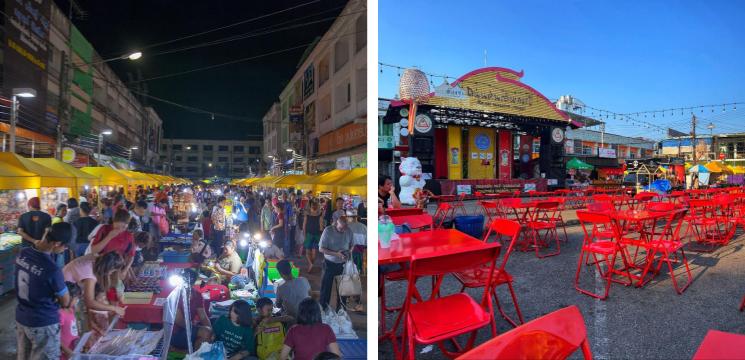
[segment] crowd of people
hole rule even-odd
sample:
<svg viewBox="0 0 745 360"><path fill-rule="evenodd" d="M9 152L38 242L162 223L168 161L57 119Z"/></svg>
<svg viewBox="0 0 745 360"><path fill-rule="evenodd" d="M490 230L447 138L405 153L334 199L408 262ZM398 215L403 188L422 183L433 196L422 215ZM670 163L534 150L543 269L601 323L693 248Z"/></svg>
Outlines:
<svg viewBox="0 0 745 360"><path fill-rule="evenodd" d="M213 186L189 186L155 189L139 187L133 196L125 197L123 189L111 192L96 203L72 198L57 207L54 215L41 211L39 198L28 200L28 210L19 219L17 232L23 239L16 262L18 359L66 359L71 357L80 335L89 330L94 334L89 345L105 332L114 316L125 317L126 307L122 302L125 282L134 276L145 262L158 260L160 238L170 232L175 220L173 210L174 196L183 191L192 192L196 201L193 221L196 225L192 232L191 261L203 265L185 272L191 283L190 311L192 343L222 341L230 359L263 358L274 351L286 360L292 352L295 359L331 358L341 355L331 328L321 322L321 313L329 307L335 277L342 273L343 265L352 258L361 269L366 244L365 211L364 204L355 209L345 208L343 199L317 198L291 190L273 192L217 185ZM205 271L211 281L240 288L257 275L252 273L253 257L249 255L244 262L238 254L243 237L258 247L266 259L278 261L276 267L282 279L276 286L276 301L261 297L256 303L256 317L245 300L235 301L226 317L210 320L195 282ZM319 302L311 297L311 285L306 278L293 275L291 261L307 260L307 274L323 268ZM185 317L179 304L171 342L173 350L184 350L187 346ZM318 264L317 253L323 254L322 264ZM281 310L273 315L274 307Z"/></svg>

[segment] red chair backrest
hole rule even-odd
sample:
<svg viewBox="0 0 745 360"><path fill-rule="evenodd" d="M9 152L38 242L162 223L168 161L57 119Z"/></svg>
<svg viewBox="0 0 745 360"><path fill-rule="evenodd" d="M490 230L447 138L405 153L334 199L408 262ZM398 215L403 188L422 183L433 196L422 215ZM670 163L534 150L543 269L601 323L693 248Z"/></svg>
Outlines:
<svg viewBox="0 0 745 360"><path fill-rule="evenodd" d="M650 211L664 212L671 211L677 208L675 204L667 202L650 202L646 204L646 209Z"/></svg>
<svg viewBox="0 0 745 360"><path fill-rule="evenodd" d="M591 203L587 204L587 209L588 211L597 212L603 212L614 211L615 209L612 203L610 202L593 202L595 203Z"/></svg>
<svg viewBox="0 0 745 360"><path fill-rule="evenodd" d="M612 219L610 215L606 214L587 211L577 211L577 216L584 234L584 240L587 245L596 239L596 233L600 228L605 229L611 229L613 232L614 239L619 239L620 235L617 222Z"/></svg>
<svg viewBox="0 0 745 360"><path fill-rule="evenodd" d="M457 360L494 359L566 359L581 347L586 360L592 357L589 347L586 328L582 314L576 306L573 305L548 314L517 327L488 341L458 357Z"/></svg>

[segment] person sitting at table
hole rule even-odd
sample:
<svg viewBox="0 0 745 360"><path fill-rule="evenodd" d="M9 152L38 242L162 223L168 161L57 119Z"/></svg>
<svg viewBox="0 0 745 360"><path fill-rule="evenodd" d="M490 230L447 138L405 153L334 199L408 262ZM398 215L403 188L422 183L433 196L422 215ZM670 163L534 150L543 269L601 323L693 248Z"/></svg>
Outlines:
<svg viewBox="0 0 745 360"><path fill-rule="evenodd" d="M310 296L311 287L307 279L303 277L299 277L295 278L292 273L292 266L290 262L286 260L281 260L276 264L276 268L282 280L277 284L276 291L276 296L277 306L285 311L286 314L293 317L297 317L299 303L304 299Z"/></svg>
<svg viewBox="0 0 745 360"><path fill-rule="evenodd" d="M192 269L185 269L183 275L187 281L191 292L189 296L189 314L192 325L191 340L194 349L198 349L203 341L209 341L212 337L212 326L206 312L203 298L198 288L194 284L197 278L197 272ZM183 299L180 299L178 304L171 341L171 345L175 350L184 351L188 349L185 319L183 311Z"/></svg>
<svg viewBox="0 0 745 360"><path fill-rule="evenodd" d="M242 260L236 251L236 244L231 240L224 243L222 254L218 258L215 267L216 270L221 276L229 281L234 276L239 275L242 264Z"/></svg>
<svg viewBox="0 0 745 360"><path fill-rule="evenodd" d="M401 203L395 193L395 188L391 177L386 175L379 175L378 186L378 198L381 203L384 210L388 208L389 206L396 209L401 207Z"/></svg>
<svg viewBox="0 0 745 360"><path fill-rule="evenodd" d="M224 315L217 319L214 325L214 341L221 341L223 343L228 360L250 359L255 353L255 342L251 307L245 300L237 300L230 306L228 316Z"/></svg>
<svg viewBox="0 0 745 360"><path fill-rule="evenodd" d="M341 356L341 352L334 333L332 329L329 325L322 323L321 309L318 302L311 298L306 298L298 305L298 313L297 324L290 328L285 339L280 358L281 360L285 360L289 359L290 352L294 352L294 360L312 360L317 354L328 351Z"/></svg>

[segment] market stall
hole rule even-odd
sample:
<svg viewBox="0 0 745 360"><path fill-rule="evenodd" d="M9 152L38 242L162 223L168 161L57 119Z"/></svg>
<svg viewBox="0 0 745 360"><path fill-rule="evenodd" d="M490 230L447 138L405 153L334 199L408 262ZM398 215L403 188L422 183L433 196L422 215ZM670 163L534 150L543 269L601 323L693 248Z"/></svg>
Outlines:
<svg viewBox="0 0 745 360"><path fill-rule="evenodd" d="M51 169L29 159L13 153L4 152L0 154L0 163L8 164L25 170L40 176L40 181L38 194L32 196L39 196L41 203L41 209L53 215L55 214L57 205L61 203L66 203L72 193L72 189L76 187L76 179L69 174Z"/></svg>
<svg viewBox="0 0 745 360"><path fill-rule="evenodd" d="M31 160L41 165L59 172L67 174L75 178L76 185L72 189L71 197L78 198L84 198L91 201L93 203L97 202L99 181L97 176L85 172L68 164L53 158L35 158Z"/></svg>
<svg viewBox="0 0 745 360"><path fill-rule="evenodd" d="M585 184L589 184L589 180L591 172L594 168L594 166L586 163L578 158L574 157L566 163L566 168L571 180L568 184L570 186L575 186Z"/></svg>
<svg viewBox="0 0 745 360"><path fill-rule="evenodd" d="M81 171L99 177L99 199L104 198L108 195L109 192L116 191L121 188L126 188L130 185L134 184L135 180L119 171L109 167L82 167Z"/></svg>
<svg viewBox="0 0 745 360"><path fill-rule="evenodd" d="M317 195L332 198L336 189L333 184L350 174L352 170L346 170L337 169L311 177L297 184L297 187L307 192L311 192Z"/></svg>
<svg viewBox="0 0 745 360"><path fill-rule="evenodd" d="M367 193L367 169L353 169L351 174L336 183L336 194L344 199L346 205L355 209L356 209L358 205L366 199Z"/></svg>
<svg viewBox="0 0 745 360"><path fill-rule="evenodd" d="M21 214L27 211L27 199L37 195L41 180L40 176L23 168L6 163L0 161L0 233L4 233L10 231L15 231Z"/></svg>
<svg viewBox="0 0 745 360"><path fill-rule="evenodd" d="M295 188L296 190L298 187L298 183L308 179L311 176L303 175L286 175L276 179L272 182L271 186L277 189Z"/></svg>

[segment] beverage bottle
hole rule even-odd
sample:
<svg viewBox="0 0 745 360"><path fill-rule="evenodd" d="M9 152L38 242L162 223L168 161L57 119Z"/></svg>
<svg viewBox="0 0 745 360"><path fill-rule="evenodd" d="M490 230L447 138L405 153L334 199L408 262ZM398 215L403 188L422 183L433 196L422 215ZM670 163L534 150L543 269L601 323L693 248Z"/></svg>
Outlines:
<svg viewBox="0 0 745 360"><path fill-rule="evenodd" d="M381 248L390 248L390 240L392 236L395 229L395 225L393 223L391 219L388 215L381 215L379 218L378 227L379 239Z"/></svg>

